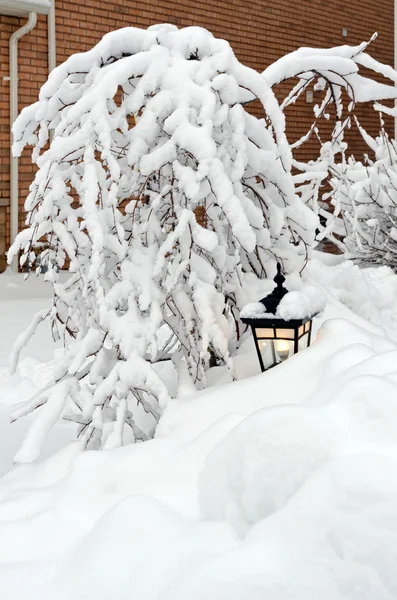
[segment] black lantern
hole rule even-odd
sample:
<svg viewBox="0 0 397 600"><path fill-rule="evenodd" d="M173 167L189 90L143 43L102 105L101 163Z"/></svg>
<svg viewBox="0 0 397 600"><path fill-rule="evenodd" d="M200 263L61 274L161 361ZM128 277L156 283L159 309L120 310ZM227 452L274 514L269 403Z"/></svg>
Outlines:
<svg viewBox="0 0 397 600"><path fill-rule="evenodd" d="M259 302L264 305L266 317L261 315L248 317L241 317L241 321L251 327L262 372L273 367L309 346L311 341L312 319L317 313L311 315L301 319L284 320L276 316L278 306L288 291L283 285L285 278L281 272L281 265L277 263L277 273L274 280L277 285L271 293Z"/></svg>

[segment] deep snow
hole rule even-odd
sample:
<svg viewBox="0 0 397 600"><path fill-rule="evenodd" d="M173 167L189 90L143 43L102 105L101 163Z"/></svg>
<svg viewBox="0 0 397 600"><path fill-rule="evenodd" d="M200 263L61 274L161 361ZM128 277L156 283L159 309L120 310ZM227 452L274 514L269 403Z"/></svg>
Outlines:
<svg viewBox="0 0 397 600"><path fill-rule="evenodd" d="M210 375L214 387L169 403L154 440L112 451L80 453L78 442L64 443L73 438L74 425L59 423L52 432L41 461L13 468L0 479L0 597L9 600L89 600L128 599L160 600L310 600L394 600L397 596L397 401L397 277L385 268L361 270L349 263L325 265L313 259L306 274L306 284L319 286L328 301L324 312L315 322L318 338L312 347L265 374L259 375L251 339L244 344L236 363L240 381L231 384L224 369L213 369ZM13 276L0 275L0 329L2 333L0 363L0 400L1 470L6 471L27 427L24 421L9 425L6 418L9 404L26 398L51 375L53 347L44 327L27 349L17 374L11 377L5 368L12 341L31 315L49 302L49 290L37 279L29 281L27 286Z"/></svg>

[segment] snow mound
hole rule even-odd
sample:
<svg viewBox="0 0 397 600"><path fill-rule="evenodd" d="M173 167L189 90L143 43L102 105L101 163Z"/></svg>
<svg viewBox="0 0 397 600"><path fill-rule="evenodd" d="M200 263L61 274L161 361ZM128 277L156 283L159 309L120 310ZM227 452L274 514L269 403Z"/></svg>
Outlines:
<svg viewBox="0 0 397 600"><path fill-rule="evenodd" d="M317 286L322 288L327 297L327 303L337 300L352 311L350 318L355 314L378 327L382 331L383 335L397 341L397 314L396 309L397 287L397 275L387 266L372 268L360 268L351 261L344 261L337 265L327 266L318 260L311 260L305 278Z"/></svg>
<svg viewBox="0 0 397 600"><path fill-rule="evenodd" d="M385 311L381 310L382 288L393 290L395 275L381 269L358 271L351 265L322 266L312 262L307 279L320 286L329 281L325 314L314 319L315 331L324 317L344 315L348 318L328 318L320 328L314 345L268 372L171 401L162 416L155 440L110 451L81 453L76 441L44 461L16 467L0 480L0 598L14 600L44 600L130 600L131 594L145 600L289 600L394 600L397 596L397 437L397 341L382 333L392 318L392 293L385 299ZM25 391L21 383L39 365L25 360L20 364L26 369L14 377L14 394ZM256 364L255 350L250 339L244 346L244 363ZM371 293L358 299L349 286L356 282ZM372 323L353 313L353 309L371 316ZM12 378L0 380L11 390ZM212 375L221 379L225 372L220 369Z"/></svg>
<svg viewBox="0 0 397 600"><path fill-rule="evenodd" d="M362 453L394 454L397 458L397 441L395 435L397 420L395 383L379 380L379 376L354 373L349 382L339 389L327 403L319 406L290 406L286 404L256 412L234 428L209 455L200 482L202 510L207 517L215 520L228 519L244 521L249 524L256 523L283 508L308 480L331 463L344 462L346 455ZM391 358L396 361L397 349Z"/></svg>

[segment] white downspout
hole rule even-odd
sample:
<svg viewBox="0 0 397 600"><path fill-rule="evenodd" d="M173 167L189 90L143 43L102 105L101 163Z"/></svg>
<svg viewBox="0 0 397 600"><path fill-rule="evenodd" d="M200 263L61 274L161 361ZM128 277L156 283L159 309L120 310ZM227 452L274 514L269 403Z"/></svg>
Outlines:
<svg viewBox="0 0 397 600"><path fill-rule="evenodd" d="M49 74L56 66L56 38L55 15L55 0L51 0L51 6L49 11L47 24L48 30L48 64Z"/></svg>
<svg viewBox="0 0 397 600"><path fill-rule="evenodd" d="M37 20L37 14L34 12L30 12L26 24L14 32L10 38L9 49L10 79L10 122L11 128L18 115L18 41L35 27ZM18 203L18 159L13 156L11 150L10 175L10 243L13 243L18 233L18 214L19 210ZM16 256L12 263L12 268L14 272L18 272L18 259Z"/></svg>

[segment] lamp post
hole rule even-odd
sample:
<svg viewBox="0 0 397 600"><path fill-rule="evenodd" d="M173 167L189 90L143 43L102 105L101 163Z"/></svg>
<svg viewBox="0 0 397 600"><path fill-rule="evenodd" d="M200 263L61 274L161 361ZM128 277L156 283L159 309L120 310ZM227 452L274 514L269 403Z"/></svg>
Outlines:
<svg viewBox="0 0 397 600"><path fill-rule="evenodd" d="M281 265L277 263L277 273L274 279L276 286L271 293L259 301L263 306L263 312L255 311L251 314L243 309L241 317L242 322L250 326L252 331L259 361L262 372L269 369L286 360L290 357L309 346L311 341L312 319L318 313L314 313L303 318L286 320L280 317L277 313L281 301L289 292L283 285L285 278L281 272Z"/></svg>

